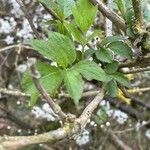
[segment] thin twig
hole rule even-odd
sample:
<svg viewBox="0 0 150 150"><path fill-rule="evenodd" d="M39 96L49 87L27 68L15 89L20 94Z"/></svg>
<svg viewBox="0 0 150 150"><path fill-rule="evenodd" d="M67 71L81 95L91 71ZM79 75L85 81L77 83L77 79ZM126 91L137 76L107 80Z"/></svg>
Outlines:
<svg viewBox="0 0 150 150"><path fill-rule="evenodd" d="M150 121L145 122L147 123L142 124L139 126L137 126L123 130L119 131L114 131L114 133L121 134L126 132L130 132L136 130L137 130L138 127L138 130L141 128L150 124Z"/></svg>
<svg viewBox="0 0 150 150"><path fill-rule="evenodd" d="M107 128L100 128L100 130L104 133L102 134L106 134L104 135L108 134L108 137L112 143L112 145L113 143L115 147L120 149L123 150L132 150L132 148L130 147L123 141L115 134L114 133L109 127L109 129ZM98 122L97 120L94 116L95 123L96 122L99 126L100 124L99 120Z"/></svg>
<svg viewBox="0 0 150 150"><path fill-rule="evenodd" d="M117 146L118 147L123 150L131 150L133 149L126 144L120 139L119 138L117 135L116 136L110 128L109 131L108 130L110 137L109 137L112 141L113 139L113 141Z"/></svg>
<svg viewBox="0 0 150 150"><path fill-rule="evenodd" d="M24 5L23 0L16 0L17 2L20 6L25 15L25 17L26 17L33 32L35 36L39 39L41 38L41 37L37 30L36 29L34 23L33 25L33 21L27 10Z"/></svg>
<svg viewBox="0 0 150 150"><path fill-rule="evenodd" d="M146 55L148 56L144 56L140 59L141 60L137 59L133 61L132 61L121 63L119 65L120 70L121 68L128 67L141 66L147 66L148 63L150 63L150 55Z"/></svg>
<svg viewBox="0 0 150 150"><path fill-rule="evenodd" d="M150 105L148 104L146 104L138 98L134 96L133 96L123 87L121 87L122 92L123 92L126 97L132 99L132 101L138 104L139 104L144 107L148 109L149 111L150 109Z"/></svg>
<svg viewBox="0 0 150 150"><path fill-rule="evenodd" d="M17 96L22 97L30 97L30 95L19 91L20 90L12 90L5 88L0 88L0 93L6 94L14 96L15 96L19 97Z"/></svg>
<svg viewBox="0 0 150 150"><path fill-rule="evenodd" d="M124 70L119 71L125 74L130 74L137 73L141 72L150 71L150 66L143 68L138 68L127 70L126 71Z"/></svg>

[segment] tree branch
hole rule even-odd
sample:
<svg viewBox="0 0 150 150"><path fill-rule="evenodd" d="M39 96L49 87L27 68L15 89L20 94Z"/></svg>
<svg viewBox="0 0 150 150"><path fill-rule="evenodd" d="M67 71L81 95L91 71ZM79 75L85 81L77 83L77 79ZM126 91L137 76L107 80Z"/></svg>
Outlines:
<svg viewBox="0 0 150 150"><path fill-rule="evenodd" d="M91 0L91 1L94 5L98 4L98 8L101 13L113 22L116 26L124 31L126 31L126 27L127 28L125 23L123 19L116 13L113 11L109 9L111 8L109 8L104 4L103 3L101 0Z"/></svg>
<svg viewBox="0 0 150 150"><path fill-rule="evenodd" d="M126 70L119 71L125 74L130 74L137 73L141 72L148 71L150 70L150 66L142 68L136 68L125 71Z"/></svg>
<svg viewBox="0 0 150 150"><path fill-rule="evenodd" d="M29 57L28 62L30 61L31 65L31 67L30 67L32 75L33 81L37 89L43 97L44 98L46 99L48 103L55 113L59 115L62 120L66 119L66 114L61 110L60 106L55 103L46 91L41 85L38 78L39 73L36 69L34 65L36 59L32 58L30 58Z"/></svg>
<svg viewBox="0 0 150 150"><path fill-rule="evenodd" d="M26 17L33 32L35 36L36 36L39 40L41 36L40 35L36 29L34 24L33 24L31 16L29 15L24 5L23 0L16 0L17 2L20 6L25 15L25 17Z"/></svg>
<svg viewBox="0 0 150 150"><path fill-rule="evenodd" d="M132 5L134 10L135 22L135 30L139 33L143 32L142 31L143 26L142 28L143 25L143 19L141 7L141 0L132 0Z"/></svg>
<svg viewBox="0 0 150 150"><path fill-rule="evenodd" d="M60 128L56 130L41 134L33 136L6 136L0 137L0 150L15 150L19 148L23 148L22 147L34 144L36 144L50 142L51 142L65 138L71 131L71 129L66 127L62 128Z"/></svg>
<svg viewBox="0 0 150 150"><path fill-rule="evenodd" d="M103 99L104 95L104 90L102 87L97 95L89 104L84 110L79 118L77 119L76 124L77 124L76 127L77 125L76 132L81 131L84 129L87 123L87 120L90 119L91 116L93 112L96 108L102 99Z"/></svg>
<svg viewBox="0 0 150 150"><path fill-rule="evenodd" d="M140 66L148 66L148 65L150 62L150 55L146 55L148 56L144 56L140 59L141 60L137 59L133 61L131 61L124 63L120 63L119 66L120 69L125 67L129 67Z"/></svg>
<svg viewBox="0 0 150 150"><path fill-rule="evenodd" d="M77 134L81 131L83 130L83 129L86 125L93 112L96 108L101 100L103 99L104 95L104 91L102 88L99 93L87 106L84 110L83 112L78 119L75 119L75 121L70 123L68 123L66 122L64 127L56 130L41 134L32 136L8 136L0 137L0 150L5 150L9 149L13 150L26 146L33 144L37 144L41 143L52 142L60 140L65 138L69 136L69 137L73 134ZM45 93L44 94L45 96Z"/></svg>

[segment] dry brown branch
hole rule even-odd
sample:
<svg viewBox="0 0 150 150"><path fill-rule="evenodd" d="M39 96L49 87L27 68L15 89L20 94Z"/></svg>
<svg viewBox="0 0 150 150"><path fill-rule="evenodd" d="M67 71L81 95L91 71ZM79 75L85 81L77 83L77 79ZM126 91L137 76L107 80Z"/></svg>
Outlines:
<svg viewBox="0 0 150 150"><path fill-rule="evenodd" d="M43 97L44 98L45 98L48 103L55 113L59 115L62 120L66 119L66 114L61 110L60 106L56 104L46 91L41 85L39 79L38 75L39 76L40 75L38 71L36 69L34 65L36 59L35 58L31 58L27 60L31 62L29 63L33 63L30 68L31 70L33 81L37 89Z"/></svg>
<svg viewBox="0 0 150 150"><path fill-rule="evenodd" d="M150 55L146 55L148 56L144 56L140 59L136 59L132 61L121 63L120 62L119 67L120 69L126 67L131 67L138 66L138 67L142 66L146 66L147 67L150 63Z"/></svg>
<svg viewBox="0 0 150 150"><path fill-rule="evenodd" d="M79 130L79 131L84 129L87 123L87 120L90 119L91 116L93 112L96 108L100 102L103 98L104 96L104 92L103 88L102 88L95 98L94 98L84 110L80 117L77 119L76 123L78 127L77 130Z"/></svg>
<svg viewBox="0 0 150 150"><path fill-rule="evenodd" d="M150 105L145 103L146 102L142 101L138 98L132 95L123 87L121 87L122 92L123 92L126 97L132 99L132 101L148 109L149 111L150 109Z"/></svg>
<svg viewBox="0 0 150 150"><path fill-rule="evenodd" d="M24 5L23 0L16 0L17 2L20 6L25 15L25 17L26 17L33 32L35 36L36 36L39 40L41 36L40 35L36 29L34 24L33 24L31 16L28 14L27 10Z"/></svg>
<svg viewBox="0 0 150 150"><path fill-rule="evenodd" d="M19 91L20 90L11 90L4 88L0 88L0 93L6 94L19 97L30 97L30 95Z"/></svg>
<svg viewBox="0 0 150 150"><path fill-rule="evenodd" d="M105 32L106 38L108 36L112 36L112 21L110 20L106 17L105 20ZM107 5L108 7L112 5L113 4L113 0L107 0Z"/></svg>
<svg viewBox="0 0 150 150"><path fill-rule="evenodd" d="M138 33L142 33L142 30L143 26L142 28L143 24L143 19L141 7L141 0L132 0L132 5L134 10L135 20L135 29Z"/></svg>
<svg viewBox="0 0 150 150"><path fill-rule="evenodd" d="M33 144L37 144L41 143L52 142L60 140L65 138L66 137L70 136L73 134L77 134L82 131L82 130L86 125L89 119L93 113L93 112L98 105L101 100L103 99L104 95L104 91L102 88L99 92L99 93L89 104L84 110L80 117L77 119L76 119L74 124L72 123L65 123L65 126L56 130L41 134L37 135L29 136L6 136L0 137L0 150L9 150L7 149L13 150L26 146Z"/></svg>
<svg viewBox="0 0 150 150"><path fill-rule="evenodd" d="M91 1L94 5L98 4L98 8L101 13L102 11L102 14L112 21L116 26L124 31L126 31L126 25L123 19L116 13L109 8L100 0L91 0Z"/></svg>
<svg viewBox="0 0 150 150"><path fill-rule="evenodd" d="M65 138L71 131L70 127L69 129L64 127L65 128L61 128L56 130L41 134L37 135L29 136L6 136L6 135L2 137L1 135L0 140L0 150L15 150L19 148L23 148L22 147L34 144L36 144L50 142L51 142Z"/></svg>
<svg viewBox="0 0 150 150"><path fill-rule="evenodd" d="M125 74L132 74L141 72L150 71L150 66L142 68L135 68L125 71L123 70L119 72L121 72Z"/></svg>
<svg viewBox="0 0 150 150"><path fill-rule="evenodd" d="M115 144L117 145L115 146L122 150L132 150L132 148L131 148L120 139L119 138L117 135L116 136L110 128L109 131L108 130L110 137L109 135L110 141L111 139L114 143Z"/></svg>

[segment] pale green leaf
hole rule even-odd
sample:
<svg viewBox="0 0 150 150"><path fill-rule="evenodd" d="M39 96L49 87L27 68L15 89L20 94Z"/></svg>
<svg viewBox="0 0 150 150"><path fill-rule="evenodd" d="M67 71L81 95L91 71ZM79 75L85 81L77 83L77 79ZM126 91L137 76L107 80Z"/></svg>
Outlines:
<svg viewBox="0 0 150 150"><path fill-rule="evenodd" d="M74 5L75 5L75 1L73 0L57 0L58 5L60 6L61 10L63 10L63 13L66 19L68 17L72 14L72 10L71 10Z"/></svg>
<svg viewBox="0 0 150 150"><path fill-rule="evenodd" d="M76 5L72 10L74 18L76 22L76 23L80 29L81 29L83 33L86 33L87 31L90 27L94 21L96 16L97 10L97 6L93 6L89 0L78 0Z"/></svg>

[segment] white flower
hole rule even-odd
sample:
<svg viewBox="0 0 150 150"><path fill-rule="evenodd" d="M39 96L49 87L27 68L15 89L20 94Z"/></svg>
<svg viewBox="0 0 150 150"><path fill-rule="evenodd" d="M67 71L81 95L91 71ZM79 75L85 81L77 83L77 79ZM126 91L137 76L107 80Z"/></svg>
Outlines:
<svg viewBox="0 0 150 150"><path fill-rule="evenodd" d="M119 110L115 110L113 116L114 120L115 118L116 120L119 124L123 124L127 121L128 117L129 116L125 113Z"/></svg>
<svg viewBox="0 0 150 150"><path fill-rule="evenodd" d="M7 34L11 32L13 29L8 21L3 19L0 19L0 33L7 33Z"/></svg>
<svg viewBox="0 0 150 150"><path fill-rule="evenodd" d="M18 72L23 73L27 70L27 65L25 64L22 64L18 65L18 67L16 69Z"/></svg>
<svg viewBox="0 0 150 150"><path fill-rule="evenodd" d="M4 41L8 44L12 44L14 40L14 37L11 37L9 34L5 39Z"/></svg>

